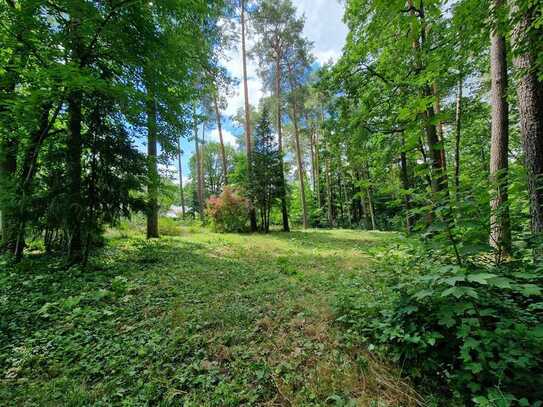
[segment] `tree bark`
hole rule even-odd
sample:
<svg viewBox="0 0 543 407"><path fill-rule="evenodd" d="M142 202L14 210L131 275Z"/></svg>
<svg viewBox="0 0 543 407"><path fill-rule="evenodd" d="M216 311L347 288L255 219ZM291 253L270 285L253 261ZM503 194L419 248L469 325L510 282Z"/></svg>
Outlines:
<svg viewBox="0 0 543 407"><path fill-rule="evenodd" d="M159 181L157 152L157 122L156 101L153 92L149 92L146 104L147 114L147 122L148 138L147 142L148 152L148 187L147 230L147 238L159 238L158 221L158 208Z"/></svg>
<svg viewBox="0 0 543 407"><path fill-rule="evenodd" d="M0 142L0 212L1 238L0 247L11 251L15 248L16 233L15 196L13 196L14 182L17 166L17 156L18 142L12 138L8 138Z"/></svg>
<svg viewBox="0 0 543 407"><path fill-rule="evenodd" d="M184 220L185 216L185 207L184 190L183 181L182 160L182 156L181 141L179 137L178 140L178 164L179 178L180 200L182 212L182 217Z"/></svg>
<svg viewBox="0 0 543 407"><path fill-rule="evenodd" d="M299 138L298 117L296 97L297 96L293 95L292 107L294 132L296 152L296 156L299 176L300 192L301 202L302 206L303 224L304 229L309 228L309 222L307 210L307 206L305 192L305 176L302 159L302 155L300 142ZM295 92L295 87L293 83L291 83L291 89Z"/></svg>
<svg viewBox="0 0 543 407"><path fill-rule="evenodd" d="M16 210L16 198L13 194L15 186L14 182L17 170L17 156L19 145L18 139L10 134L13 130L12 123L2 123L6 129L6 133L0 137L0 250L6 249L11 251L15 250L17 229ZM25 31L25 25L22 16L31 15L34 11L26 10L24 3L21 10L17 10L15 2L8 2L8 6L12 8L12 11L18 14L13 27L16 42L13 48L12 53L3 73L0 77L0 97L4 100L14 96L15 89L20 80L19 71L13 67L23 68L26 64L27 58L27 51L22 44ZM0 107L0 113L4 113L7 109L3 103ZM36 6L31 4L32 9Z"/></svg>
<svg viewBox="0 0 543 407"><path fill-rule="evenodd" d="M315 135L315 147L314 145L315 151L315 184L317 200L317 207L320 209L322 206L321 198L320 183L320 164L319 141L319 134L318 131Z"/></svg>
<svg viewBox="0 0 543 407"><path fill-rule="evenodd" d="M224 183L226 185L228 185L228 173L226 156L224 143L222 129L221 117L216 93L213 94L214 102L214 106L217 123L218 130L219 134L221 157L223 173Z"/></svg>
<svg viewBox="0 0 543 407"><path fill-rule="evenodd" d="M434 197L434 202L440 199L440 192L448 189L441 152L440 143L438 136L437 128L435 124L435 111L433 106L428 106L424 114L424 126L431 163L431 187ZM421 52L425 48L426 36L425 14L422 1L419 6L418 15L422 24L419 37L414 40L412 45L415 55L415 68L419 73L424 69ZM430 84L426 83L423 88L422 93L424 97L429 98L434 96ZM408 4L410 8L410 14L415 18L415 8L412 0L408 0ZM412 28L417 29L415 22Z"/></svg>
<svg viewBox="0 0 543 407"><path fill-rule="evenodd" d="M83 258L81 234L82 208L81 174L82 142L81 132L82 110L82 93L79 91L73 91L68 98L68 114L67 161L69 198L68 217L69 244L68 249L68 256L70 263L75 263L80 262Z"/></svg>
<svg viewBox="0 0 543 407"><path fill-rule="evenodd" d="M368 201L368 209L370 216L372 230L376 230L377 229L374 209L373 197L372 190L370 185L368 185L366 189L366 193ZM371 178L370 177L370 173L368 168L365 168L364 171L367 181L369 182Z"/></svg>
<svg viewBox="0 0 543 407"><path fill-rule="evenodd" d="M44 140L50 133L50 129L57 117L62 106L62 102L60 102L50 121L49 116L52 104L46 101L41 108L41 112L38 127L30 136L29 142L24 151L22 159L20 172L17 178L15 193L18 199L18 206L14 223L15 229L15 244L13 251L16 261L20 261L23 256L23 251L25 247L26 230L28 207L28 199L31 195L32 191L32 182L37 170L38 155Z"/></svg>
<svg viewBox="0 0 543 407"><path fill-rule="evenodd" d="M490 231L490 243L498 252L499 256L509 253L511 244L510 224L508 202L508 114L507 91L507 70L505 37L498 31L498 25L496 21L491 33L490 65L491 83L491 113L492 117L491 136L490 177L492 191L491 204ZM503 5L503 0L493 0L493 4L496 10Z"/></svg>
<svg viewBox="0 0 543 407"><path fill-rule="evenodd" d="M326 184L327 207L327 213L328 221L330 226L336 226L333 218L332 207L332 197L330 173L330 159L328 155L329 151L325 159Z"/></svg>
<svg viewBox="0 0 543 407"><path fill-rule="evenodd" d="M286 183L284 173L284 165L282 141L282 126L281 113L282 109L281 98L281 91L280 87L281 75L280 61L278 57L276 60L275 79L275 91L277 115L276 122L277 120L278 146L280 158L281 174L281 183L280 187L282 220L284 233L290 231L286 198Z"/></svg>
<svg viewBox="0 0 543 407"><path fill-rule="evenodd" d="M513 60L514 65L519 75L517 83L517 93L520 116L520 124L527 174L531 216L531 230L536 235L540 235L543 231L543 184L542 180L543 174L543 82L539 81L535 67L535 56L529 50L534 47L525 47L529 49L524 51L523 42L527 41L530 46L531 39L527 37L529 28L533 21L532 12L535 16L535 10L531 9L519 16L518 22L514 28L512 35L514 50L523 49ZM516 0L512 9L518 13L520 2Z"/></svg>
<svg viewBox="0 0 543 407"><path fill-rule="evenodd" d="M446 177L447 175L447 163L445 145L444 135L443 124L441 120L439 120L436 126L437 134L440 145L440 153L441 159L443 166L443 171ZM435 99L434 107L436 116L439 116L441 112L441 99L440 99L438 87L436 81L433 84L433 91Z"/></svg>
<svg viewBox="0 0 543 407"><path fill-rule="evenodd" d="M204 158L202 145L199 141L198 136L198 130L197 125L195 129L196 135L195 141L196 145L197 171L197 189L199 205L198 209L199 211L200 220L203 221L205 216L204 212L205 188L204 176L203 159ZM203 142L204 130L204 124L202 124L202 140Z"/></svg>
<svg viewBox="0 0 543 407"><path fill-rule="evenodd" d="M245 139L246 145L247 167L247 172L250 186L253 182L252 171L252 146L251 129L250 108L248 92L246 57L246 45L245 6L245 0L241 0L241 27L242 33L241 37L242 45L242 57L243 79L244 95L245 117ZM257 229L256 212L252 204L251 206L250 217L251 231L256 231Z"/></svg>

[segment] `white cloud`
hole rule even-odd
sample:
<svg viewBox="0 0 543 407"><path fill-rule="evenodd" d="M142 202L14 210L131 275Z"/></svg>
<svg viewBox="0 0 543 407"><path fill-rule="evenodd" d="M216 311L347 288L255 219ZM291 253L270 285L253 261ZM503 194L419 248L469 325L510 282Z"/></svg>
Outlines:
<svg viewBox="0 0 543 407"><path fill-rule="evenodd" d="M347 33L347 29L342 21L344 6L337 0L294 0L293 2L298 11L299 16L305 14L306 20L304 35L314 43L313 53L320 63L324 64L330 60L336 61L340 57ZM236 114L238 110L244 106L244 95L242 77L242 71L241 44L238 49L229 51L223 63L232 75L241 81L234 96L230 97L228 106L224 113L230 116ZM264 96L261 82L257 74L257 63L247 58L247 67L249 102L253 105L257 105L260 98ZM249 32L247 39L247 51L252 48L254 41Z"/></svg>
<svg viewBox="0 0 543 407"><path fill-rule="evenodd" d="M344 7L339 0L294 0L293 4L297 7L299 15L304 14L306 18L306 23L304 29L304 33L310 40L314 42L314 53L320 63L326 63L331 57L335 62L339 57L347 36L347 28L342 20L344 11Z"/></svg>
<svg viewBox="0 0 543 407"><path fill-rule="evenodd" d="M233 147L237 147L237 138L229 131L223 128L222 132L223 136L223 140L226 145L230 145ZM216 128L209 133L210 140L211 140L215 142L219 142L220 141L218 129Z"/></svg>

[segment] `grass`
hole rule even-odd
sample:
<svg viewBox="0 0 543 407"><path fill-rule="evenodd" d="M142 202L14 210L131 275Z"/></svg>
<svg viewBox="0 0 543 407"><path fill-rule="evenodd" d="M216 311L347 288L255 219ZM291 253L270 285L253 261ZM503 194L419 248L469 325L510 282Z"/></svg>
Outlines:
<svg viewBox="0 0 543 407"><path fill-rule="evenodd" d="M216 234L199 227L180 227L170 222L166 226L168 236L159 240L147 241L130 229L124 228L111 232L106 246L85 270L74 268L66 270L60 262L38 255L29 258L15 269L6 267L0 275L0 405L78 406L99 405L182 405L186 406L295 405L379 406L416 404L416 394L399 377L397 371L345 339L342 329L335 322L331 305L342 282L354 276L372 279L370 249L380 247L391 234L341 230L296 232L288 234L252 235Z"/></svg>

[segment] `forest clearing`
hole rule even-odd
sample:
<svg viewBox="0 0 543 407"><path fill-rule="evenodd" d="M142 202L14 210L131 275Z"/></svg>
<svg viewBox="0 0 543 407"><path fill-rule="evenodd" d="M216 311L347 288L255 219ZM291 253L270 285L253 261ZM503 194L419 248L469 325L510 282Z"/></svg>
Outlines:
<svg viewBox="0 0 543 407"><path fill-rule="evenodd" d="M94 258L90 270L72 269L67 273L57 264L40 257L30 257L19 271L1 277L1 297L12 323L3 325L0 340L1 361L7 372L0 385L0 405L17 404L48 406L69 405L139 405L232 406L246 404L269 405L370 405L372 401L390 404L415 405L418 395L400 379L399 374L344 337L335 322L332 309L337 288L354 281L366 281L369 286L378 286L386 276L372 271L370 250L380 247L389 234L351 231L296 231L288 235L277 232L266 235L241 235L211 233L203 228L183 226L176 237L168 236L159 241L146 242L142 233L112 231L110 246Z"/></svg>

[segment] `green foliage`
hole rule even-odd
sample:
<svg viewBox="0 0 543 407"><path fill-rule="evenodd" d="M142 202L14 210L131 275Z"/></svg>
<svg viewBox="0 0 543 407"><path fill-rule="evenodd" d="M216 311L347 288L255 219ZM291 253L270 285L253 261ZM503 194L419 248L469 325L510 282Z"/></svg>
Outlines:
<svg viewBox="0 0 543 407"><path fill-rule="evenodd" d="M207 203L207 212L211 219L213 228L218 231L223 232L245 232L249 214L250 202L236 191L230 187L225 187L219 196L212 196Z"/></svg>
<svg viewBox="0 0 543 407"><path fill-rule="evenodd" d="M430 255L425 247L405 246L398 257L387 253L376 267L385 269L378 273L384 277L384 284L376 287L355 281L351 282L338 299L339 320L348 325L352 331L371 347L377 347L393 358L405 368L407 374L429 390L464 403L475 402L482 405L540 405L543 401L542 385L543 347L543 280L537 268L523 263L514 263L498 266L469 263L463 266L447 265Z"/></svg>
<svg viewBox="0 0 543 407"><path fill-rule="evenodd" d="M254 138L255 140L252 158L252 183L248 192L252 199L253 204L260 214L260 231L269 232L271 210L281 196L282 192L281 186L283 185L282 162L278 146L274 139L272 132L271 123L268 110L264 107L257 125Z"/></svg>
<svg viewBox="0 0 543 407"><path fill-rule="evenodd" d="M19 405L61 406L120 405L203 406L258 406L291 402L295 405L344 405L369 400L380 406L391 398L406 406L409 398L391 388L385 397L371 369L379 369L380 377L395 385L396 376L367 360L363 372L355 349L340 346L338 332L329 319L326 305L332 298L338 279L338 266L354 265L362 271L367 259L360 255L369 245L378 245L383 236L340 231L258 235L216 234L204 229L196 234L184 225L181 237L146 241L143 237L144 222L125 225L123 232L132 237L116 237L90 261L86 270L79 267L66 268L58 258L38 255L28 256L17 266L8 265L0 256L0 404L4 406ZM352 245L359 243L358 256L353 256ZM363 396L359 393L362 380L365 384ZM110 230L108 236L117 236L118 230ZM413 390L401 388L411 396Z"/></svg>

